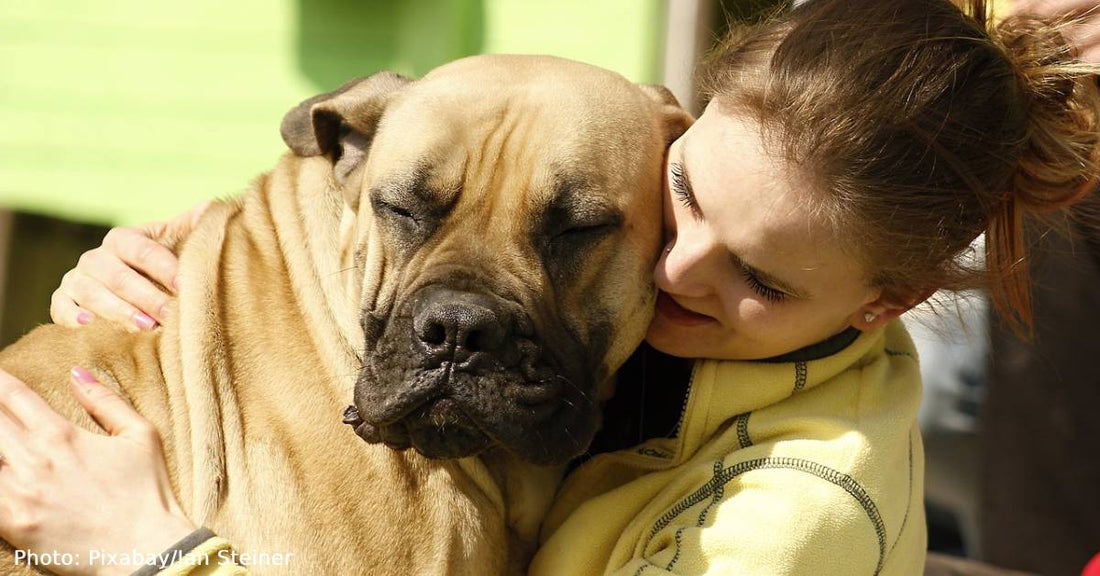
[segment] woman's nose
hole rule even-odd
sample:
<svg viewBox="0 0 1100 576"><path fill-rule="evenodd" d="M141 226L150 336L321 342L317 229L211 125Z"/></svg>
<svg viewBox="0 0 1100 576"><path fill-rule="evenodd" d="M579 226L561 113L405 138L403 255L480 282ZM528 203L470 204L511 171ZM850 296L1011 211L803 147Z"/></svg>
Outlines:
<svg viewBox="0 0 1100 576"><path fill-rule="evenodd" d="M663 291L682 296L699 297L705 296L709 292L708 251L706 243L687 237L679 236L668 241L655 270L655 283Z"/></svg>

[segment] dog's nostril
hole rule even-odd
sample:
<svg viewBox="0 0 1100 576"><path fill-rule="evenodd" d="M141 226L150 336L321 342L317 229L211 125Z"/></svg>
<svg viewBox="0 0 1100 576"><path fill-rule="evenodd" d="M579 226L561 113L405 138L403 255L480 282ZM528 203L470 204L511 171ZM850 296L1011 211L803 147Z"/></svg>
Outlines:
<svg viewBox="0 0 1100 576"><path fill-rule="evenodd" d="M467 334L462 347L471 352L477 352L481 350L482 344L482 335L480 331L472 331Z"/></svg>
<svg viewBox="0 0 1100 576"><path fill-rule="evenodd" d="M446 339L446 329L441 324L435 323L430 323L425 329L421 337L422 342L432 345L440 345L445 343Z"/></svg>

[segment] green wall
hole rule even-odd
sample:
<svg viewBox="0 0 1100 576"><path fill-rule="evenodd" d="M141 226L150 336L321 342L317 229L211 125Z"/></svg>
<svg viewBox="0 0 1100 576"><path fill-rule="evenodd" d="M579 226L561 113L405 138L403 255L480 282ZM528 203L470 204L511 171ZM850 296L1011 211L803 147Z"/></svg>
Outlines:
<svg viewBox="0 0 1100 576"><path fill-rule="evenodd" d="M271 167L284 148L277 131L283 113L305 97L334 87L351 77L387 68L416 76L448 60L475 53L538 53L559 55L608 67L638 81L654 81L659 75L662 0L419 0L403 2L378 0L197 0L178 2L124 0L0 0L0 206L91 222L132 223L165 218L204 199L240 192L256 174Z"/></svg>

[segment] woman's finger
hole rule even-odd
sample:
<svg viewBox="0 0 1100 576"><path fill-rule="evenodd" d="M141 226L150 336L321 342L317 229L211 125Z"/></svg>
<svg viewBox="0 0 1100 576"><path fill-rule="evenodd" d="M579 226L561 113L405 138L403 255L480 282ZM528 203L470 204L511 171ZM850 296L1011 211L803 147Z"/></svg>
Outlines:
<svg viewBox="0 0 1100 576"><path fill-rule="evenodd" d="M63 280L63 287L66 292L72 295L74 299L81 307L93 311L99 317L116 322L131 330L145 330L152 329L156 324L156 320L113 293L110 289L94 278L84 274L75 274L67 286Z"/></svg>
<svg viewBox="0 0 1100 576"><path fill-rule="evenodd" d="M26 431L7 410L0 408L0 458L0 473L5 468L9 468L13 465L20 465L26 461L28 457L27 450Z"/></svg>
<svg viewBox="0 0 1100 576"><path fill-rule="evenodd" d="M165 319L166 307L170 300L170 296L161 290L151 281L128 266L112 254L105 251L95 250L85 254L81 259L81 269L88 275L101 282L117 297L160 322Z"/></svg>
<svg viewBox="0 0 1100 576"><path fill-rule="evenodd" d="M112 436L144 434L151 431L152 427L129 403L113 390L101 384L92 374L82 367L73 367L71 371L71 382L75 397L93 419L107 432Z"/></svg>
<svg viewBox="0 0 1100 576"><path fill-rule="evenodd" d="M55 431L64 429L71 425L51 407L34 391L23 382L6 371L0 368L0 406L16 419L19 424L25 428L35 430L36 434L40 432L44 435L49 436Z"/></svg>
<svg viewBox="0 0 1100 576"><path fill-rule="evenodd" d="M53 322L59 325L71 327L77 327L89 324L95 319L95 315L91 312L81 307L68 295L64 292L61 287L52 294L51 298L50 315Z"/></svg>
<svg viewBox="0 0 1100 576"><path fill-rule="evenodd" d="M178 269L178 259L175 254L140 230L129 228L113 228L104 238L103 247L111 253L117 255L124 263L151 278L166 288L174 291Z"/></svg>

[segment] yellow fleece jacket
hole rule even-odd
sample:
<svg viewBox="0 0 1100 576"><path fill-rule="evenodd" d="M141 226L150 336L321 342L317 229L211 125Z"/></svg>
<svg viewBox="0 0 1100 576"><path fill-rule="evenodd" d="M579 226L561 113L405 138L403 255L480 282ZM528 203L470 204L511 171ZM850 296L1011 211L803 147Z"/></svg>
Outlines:
<svg viewBox="0 0 1100 576"><path fill-rule="evenodd" d="M543 542L528 572L533 576L698 574L851 576L866 575L921 575L927 542L923 504L923 452L916 420L921 388L915 349L900 321L861 336L840 351L821 359L793 362L697 361L676 437L650 440L632 449L595 456L568 476L543 527Z"/></svg>
<svg viewBox="0 0 1100 576"><path fill-rule="evenodd" d="M248 576L248 570L234 562L235 553L229 541L216 536L212 536L189 551L180 551L173 563L156 573L160 576Z"/></svg>
<svg viewBox="0 0 1100 576"><path fill-rule="evenodd" d="M676 436L650 440L632 449L597 455L568 475L543 526L543 543L530 566L530 576L698 574L852 576L864 575L909 576L923 574L926 544L923 504L923 452L916 419L922 389L915 350L901 322L893 322L884 329L864 334L835 354L807 361L769 362L697 360ZM238 574L239 566L214 566L210 576ZM160 574L182 574L169 568Z"/></svg>

